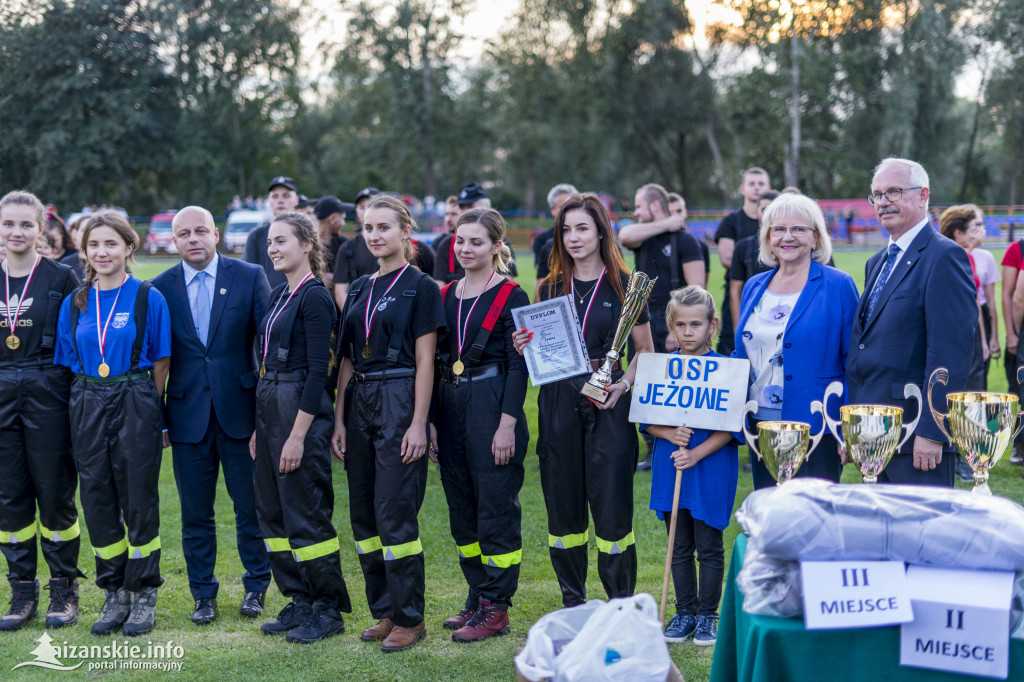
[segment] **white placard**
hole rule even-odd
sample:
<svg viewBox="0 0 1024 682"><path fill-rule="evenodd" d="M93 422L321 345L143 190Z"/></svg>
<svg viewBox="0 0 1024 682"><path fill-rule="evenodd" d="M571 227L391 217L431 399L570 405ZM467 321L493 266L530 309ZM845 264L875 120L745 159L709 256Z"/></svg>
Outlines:
<svg viewBox="0 0 1024 682"><path fill-rule="evenodd" d="M915 616L914 621L901 626L900 665L961 673L999 679L1007 679L1009 656L1009 613L1014 577L1012 572L947 569L912 565L908 567L907 575Z"/></svg>
<svg viewBox="0 0 1024 682"><path fill-rule="evenodd" d="M904 564L900 561L833 561L821 562L803 561L801 567L806 629L835 629L886 626L912 621L913 617Z"/></svg>
<svg viewBox="0 0 1024 682"><path fill-rule="evenodd" d="M749 361L742 359L649 353L637 356L637 372L633 387L629 420L633 422L671 426L683 426L724 431L739 431L742 426L743 407L746 401L749 378Z"/></svg>
<svg viewBox="0 0 1024 682"><path fill-rule="evenodd" d="M562 296L530 305L512 309L511 313L518 329L526 329L534 333L534 337L524 348L524 357L532 384L537 386L586 373L590 373L592 369L582 336L574 305L568 296Z"/></svg>

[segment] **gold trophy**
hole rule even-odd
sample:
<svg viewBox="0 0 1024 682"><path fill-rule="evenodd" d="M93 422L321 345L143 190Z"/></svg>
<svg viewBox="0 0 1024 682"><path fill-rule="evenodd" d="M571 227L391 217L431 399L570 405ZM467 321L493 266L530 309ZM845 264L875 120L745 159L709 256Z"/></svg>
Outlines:
<svg viewBox="0 0 1024 682"><path fill-rule="evenodd" d="M645 273L634 270L630 275L611 349L607 352L604 363L598 371L594 373L581 389L582 394L597 403L604 404L608 398L608 388L612 383L612 368L621 356L622 350L630 333L647 302L657 278L652 280Z"/></svg>
<svg viewBox="0 0 1024 682"><path fill-rule="evenodd" d="M803 463L818 445L827 427L823 422L821 432L812 436L810 432L810 424L804 422L784 421L762 421L757 424L758 434L756 438L747 428L748 416L757 412L758 406L757 401L751 400L744 406L743 423L743 431L750 450L763 460L769 473L780 485L793 478ZM814 401L811 405L811 412L823 411L820 402Z"/></svg>
<svg viewBox="0 0 1024 682"><path fill-rule="evenodd" d="M929 379L927 391L929 406L936 423L949 442L955 446L973 473L975 484L971 492L986 495L992 495L988 482L990 469L996 464L1021 428L1014 429L1018 419L1019 397L1012 394L988 392L956 392L946 394L948 413L940 413L933 404L932 393L935 384L947 385L948 379L948 369L938 367ZM944 423L947 416L950 422L948 432Z"/></svg>
<svg viewBox="0 0 1024 682"><path fill-rule="evenodd" d="M904 394L907 399L913 398L917 403L916 417L904 427L903 422L904 409L895 406L858 404L841 406L839 421L833 420L825 412L825 419L830 430L840 445L846 448L849 455L859 468L865 484L875 484L879 475L894 455L909 439L915 430L921 415L923 404L920 390L916 385L909 383L904 386ZM825 406L831 396L842 396L844 383L836 381L829 385L824 396ZM900 439L901 431L905 428L907 433Z"/></svg>

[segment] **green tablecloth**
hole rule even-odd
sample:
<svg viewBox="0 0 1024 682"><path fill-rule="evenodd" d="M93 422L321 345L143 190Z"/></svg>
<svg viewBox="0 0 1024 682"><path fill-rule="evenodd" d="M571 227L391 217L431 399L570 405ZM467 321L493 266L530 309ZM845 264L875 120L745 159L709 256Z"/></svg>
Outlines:
<svg viewBox="0 0 1024 682"><path fill-rule="evenodd" d="M888 680L938 682L963 682L967 675L899 666L900 631L898 626L839 630L806 630L802 619L749 615L742 610L743 596L736 585L736 575L742 566L748 537L740 534L735 541L726 584L711 674L711 682L752 681L838 681L877 682ZM1024 680L1024 641L1012 639L1008 680Z"/></svg>

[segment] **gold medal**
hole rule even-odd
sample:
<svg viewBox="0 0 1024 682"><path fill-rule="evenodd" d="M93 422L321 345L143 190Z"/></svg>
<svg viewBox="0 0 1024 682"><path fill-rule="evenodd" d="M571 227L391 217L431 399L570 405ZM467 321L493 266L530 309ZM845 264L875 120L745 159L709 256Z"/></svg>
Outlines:
<svg viewBox="0 0 1024 682"><path fill-rule="evenodd" d="M367 360L371 358L372 352L368 344L364 346L364 347L361 353L362 357Z"/></svg>
<svg viewBox="0 0 1024 682"><path fill-rule="evenodd" d="M265 365L261 364L259 371L259 376L260 378L264 378L266 374L266 372Z"/></svg>
<svg viewBox="0 0 1024 682"><path fill-rule="evenodd" d="M452 366L452 372L457 376L461 376L465 369L464 363L459 359L457 359Z"/></svg>
<svg viewBox="0 0 1024 682"><path fill-rule="evenodd" d="M7 337L6 342L7 347L12 350L19 348L20 344L19 338L16 335L12 334Z"/></svg>
<svg viewBox="0 0 1024 682"><path fill-rule="evenodd" d="M110 370L109 366L105 362L101 362L98 368L98 373L100 377L105 378L109 376Z"/></svg>

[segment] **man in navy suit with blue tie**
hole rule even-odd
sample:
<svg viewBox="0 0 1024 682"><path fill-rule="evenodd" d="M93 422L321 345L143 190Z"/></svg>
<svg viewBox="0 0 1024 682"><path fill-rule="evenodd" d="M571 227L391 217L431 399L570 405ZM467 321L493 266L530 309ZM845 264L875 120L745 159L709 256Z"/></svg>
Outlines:
<svg viewBox="0 0 1024 682"><path fill-rule="evenodd" d="M263 268L217 254L219 235L209 210L193 206L178 211L173 220L173 237L182 261L152 280L167 301L171 317L173 362L167 385L165 445L172 444L174 470L181 506L182 542L191 591L195 604L192 621L203 626L216 619L216 598L219 585L214 573L217 545L214 505L219 469L223 466L225 485L234 505L238 552L246 572L242 579L245 593L239 613L254 618L261 614L271 573L255 510L252 461L248 445L254 430L256 367L253 342L268 305L269 287Z"/></svg>
<svg viewBox="0 0 1024 682"><path fill-rule="evenodd" d="M904 424L915 416L916 409L911 400L904 399L904 384L913 382L926 396L927 382L936 368L943 367L949 371L948 385L937 385L932 396L939 411L946 411L946 393L964 390L972 356L974 331L978 315L970 264L965 250L940 234L928 223L929 179L922 165L905 159L887 158L875 170L869 198L879 223L890 235L888 247L871 257L866 266L865 286L854 321L846 369L851 403L889 404L904 408ZM894 456L879 479L893 483L953 486L956 451L945 439L931 415L926 401L913 438Z"/></svg>

